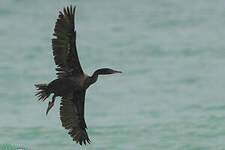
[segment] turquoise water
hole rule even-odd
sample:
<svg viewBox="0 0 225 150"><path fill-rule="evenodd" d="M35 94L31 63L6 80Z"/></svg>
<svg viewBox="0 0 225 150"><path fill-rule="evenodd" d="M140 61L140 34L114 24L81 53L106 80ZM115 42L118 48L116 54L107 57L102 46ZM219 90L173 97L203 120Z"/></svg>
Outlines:
<svg viewBox="0 0 225 150"><path fill-rule="evenodd" d="M99 150L207 150L225 150L225 145L225 55L225 0L143 0L139 1L133 0L81 0L73 1L51 0L46 1L42 0L0 0L0 96L1 100L0 111L0 150L67 150L76 149ZM57 98L57 103L46 118L45 113L48 101L41 103L34 97L35 89L33 85L37 83L47 83L56 78L51 48L51 41L54 25L58 15L58 11L70 4L77 5L76 21L78 34L78 52L83 69L88 74L92 74L95 69L103 67L110 67L123 71L124 74L100 77L96 84L89 88L86 97L86 120L88 127L88 131L92 144L87 146L82 146L75 144L61 125L59 117L59 108L60 98Z"/></svg>

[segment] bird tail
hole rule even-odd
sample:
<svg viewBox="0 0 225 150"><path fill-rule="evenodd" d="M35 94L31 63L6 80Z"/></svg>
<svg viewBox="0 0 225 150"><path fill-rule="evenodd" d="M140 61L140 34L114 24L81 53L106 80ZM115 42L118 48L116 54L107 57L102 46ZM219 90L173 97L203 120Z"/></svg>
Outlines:
<svg viewBox="0 0 225 150"><path fill-rule="evenodd" d="M40 99L38 100L42 100L43 101L49 97L51 93L50 92L48 88L48 84L35 84L36 90L37 88L37 93L34 95L36 96Z"/></svg>

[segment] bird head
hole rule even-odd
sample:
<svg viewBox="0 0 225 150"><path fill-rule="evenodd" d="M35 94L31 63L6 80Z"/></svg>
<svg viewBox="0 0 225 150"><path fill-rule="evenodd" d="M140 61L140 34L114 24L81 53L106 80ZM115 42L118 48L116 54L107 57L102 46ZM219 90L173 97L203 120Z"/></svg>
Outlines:
<svg viewBox="0 0 225 150"><path fill-rule="evenodd" d="M115 70L108 68L101 68L103 69L99 69L95 71L93 75L105 75L119 73L123 73L120 71Z"/></svg>
<svg viewBox="0 0 225 150"><path fill-rule="evenodd" d="M115 70L108 68L104 68L96 70L93 74L89 79L87 82L87 86L85 87L88 87L92 84L96 82L98 78L98 75L105 75L119 73L123 73L120 71Z"/></svg>
<svg viewBox="0 0 225 150"><path fill-rule="evenodd" d="M99 75L105 75L110 74L121 73L123 72L115 70L108 68L101 68L103 69L99 69L94 72L97 73Z"/></svg>

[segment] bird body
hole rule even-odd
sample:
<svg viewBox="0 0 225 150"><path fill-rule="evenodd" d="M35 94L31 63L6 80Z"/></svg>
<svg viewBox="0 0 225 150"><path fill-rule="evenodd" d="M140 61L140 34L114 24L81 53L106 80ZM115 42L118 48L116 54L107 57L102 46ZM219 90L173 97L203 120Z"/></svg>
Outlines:
<svg viewBox="0 0 225 150"><path fill-rule="evenodd" d="M72 92L77 91L82 88L78 80L75 81L67 78L60 78L62 79L58 79L54 80L48 84L48 89L49 87L50 92L57 96L64 96Z"/></svg>
<svg viewBox="0 0 225 150"><path fill-rule="evenodd" d="M74 24L75 7L69 6L71 7L64 8L62 13L60 10L58 18L56 22L53 35L56 37L52 39L52 45L54 60L57 66L56 70L57 77L58 78L47 84L35 84L37 91L36 95L39 99L45 101L53 93L52 101L49 102L46 114L47 115L49 111L53 106L57 96L61 96L60 111L60 117L62 124L64 128L69 130L68 134L72 137L74 141L75 141L81 145L83 144L90 143L90 140L86 131L87 127L84 117L84 113L85 97L86 91L89 86L97 81L99 75L104 75L118 73L122 72L106 68L98 69L90 76L84 73L80 64L77 52L76 43L76 32Z"/></svg>

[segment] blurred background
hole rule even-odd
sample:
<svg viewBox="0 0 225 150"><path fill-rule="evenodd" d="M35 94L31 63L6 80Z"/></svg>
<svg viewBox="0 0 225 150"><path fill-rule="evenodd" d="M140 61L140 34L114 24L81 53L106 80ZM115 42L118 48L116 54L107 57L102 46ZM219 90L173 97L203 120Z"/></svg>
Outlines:
<svg viewBox="0 0 225 150"><path fill-rule="evenodd" d="M20 148L27 150L69 150L73 149L110 150L221 150L225 147L225 66L225 0L139 0L73 0L68 1L60 0L0 0L0 7L0 136L0 150L16 150ZM101 76L96 84L89 88L86 96L85 115L89 134L92 144L87 146L81 146L74 143L61 124L59 117L59 108L60 98L57 98L57 103L46 118L45 112L48 102L38 102L35 93L34 83L47 83L56 78L51 46L51 40L54 27L59 11L70 4L77 5L76 16L77 42L78 52L83 69L90 76L96 68L107 67L123 71L123 73L110 76Z"/></svg>

